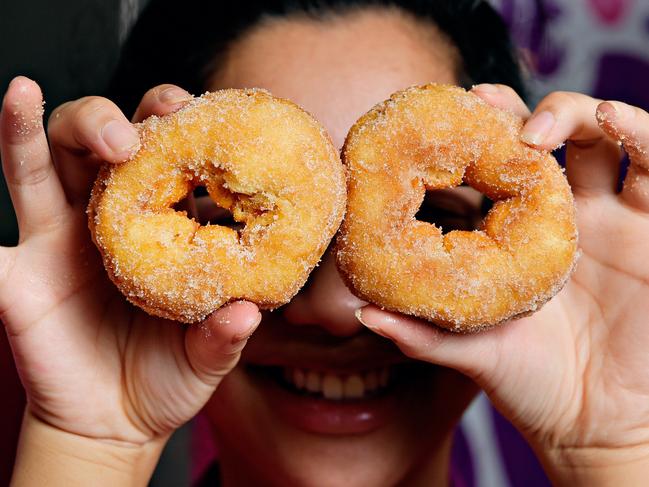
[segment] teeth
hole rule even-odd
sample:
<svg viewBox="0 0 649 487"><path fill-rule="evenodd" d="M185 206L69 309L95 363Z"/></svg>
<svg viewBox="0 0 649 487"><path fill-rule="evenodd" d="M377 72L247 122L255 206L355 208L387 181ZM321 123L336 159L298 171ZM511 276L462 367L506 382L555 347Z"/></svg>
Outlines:
<svg viewBox="0 0 649 487"><path fill-rule="evenodd" d="M341 379L336 375L331 374L327 373L324 377L322 384L322 389L324 397L328 399L343 399L343 383Z"/></svg>
<svg viewBox="0 0 649 487"><path fill-rule="evenodd" d="M391 375L389 367L382 368L360 374L342 375L328 372L324 373L312 370L306 370L294 368L285 368L283 372L285 381L292 384L299 390L306 390L312 393L320 393L327 399L333 400L350 399L359 399L365 397L366 393L385 388L390 382Z"/></svg>
<svg viewBox="0 0 649 487"><path fill-rule="evenodd" d="M301 389L305 387L306 381L305 373L300 369L294 369L293 374L293 382L295 386L299 389Z"/></svg>
<svg viewBox="0 0 649 487"><path fill-rule="evenodd" d="M365 393L365 387L363 379L357 374L349 375L344 384L344 396L348 398L362 398Z"/></svg>
<svg viewBox="0 0 649 487"><path fill-rule="evenodd" d="M322 376L319 372L309 371L306 376L306 389L311 392L320 392L321 388Z"/></svg>

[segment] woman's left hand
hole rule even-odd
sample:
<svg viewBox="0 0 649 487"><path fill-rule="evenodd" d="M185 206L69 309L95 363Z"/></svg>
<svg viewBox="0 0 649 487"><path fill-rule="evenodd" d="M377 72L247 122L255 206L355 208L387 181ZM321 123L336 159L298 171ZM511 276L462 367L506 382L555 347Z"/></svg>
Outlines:
<svg viewBox="0 0 649 487"><path fill-rule="evenodd" d="M469 376L486 392L496 407L518 427L539 455L552 479L560 483L577 481L593 485L624 480L626 485L647 481L649 474L649 113L619 102L604 102L576 93L556 92L543 99L531 117L519 97L508 87L497 85L477 86L473 91L490 104L513 111L528 119L521 138L532 146L550 150L568 141L566 174L576 199L581 256L574 274L563 290L536 314L476 335L458 335L444 332L427 323L367 306L359 316L367 327L394 341L407 356L453 368ZM622 144L632 161L621 192L617 192Z"/></svg>

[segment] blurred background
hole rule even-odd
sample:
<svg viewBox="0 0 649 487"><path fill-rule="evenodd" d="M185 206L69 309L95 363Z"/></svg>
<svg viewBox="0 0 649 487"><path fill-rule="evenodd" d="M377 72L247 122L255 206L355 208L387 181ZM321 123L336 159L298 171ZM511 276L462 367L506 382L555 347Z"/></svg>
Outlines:
<svg viewBox="0 0 649 487"><path fill-rule="evenodd" d="M649 109L649 0L490 0L506 20L529 68L532 105L550 91L561 90L578 91L606 99L617 99ZM147 0L67 0L55 2L44 0L11 1L0 0L0 90L4 92L10 80L19 73L35 79L43 89L46 101L46 115L64 101L103 92L119 54L119 47ZM493 411L484 397L479 397L464 417L456 448L457 466L480 487L532 486L550 485L524 443L510 425ZM0 412L0 486L8 484L23 405L23 395L3 333L0 337L0 390L3 396ZM188 476L198 474L205 465L189 461L191 451L209 451L214 448L197 432L201 429L199 420L181 430L171 443L152 482L153 487L186 485ZM15 245L17 238L15 219L3 180L0 179L0 245Z"/></svg>

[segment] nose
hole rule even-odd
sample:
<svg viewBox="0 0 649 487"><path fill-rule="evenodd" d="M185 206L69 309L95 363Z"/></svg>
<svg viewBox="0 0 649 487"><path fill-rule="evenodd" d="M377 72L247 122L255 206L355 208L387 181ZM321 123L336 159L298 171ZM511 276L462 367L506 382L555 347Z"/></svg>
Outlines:
<svg viewBox="0 0 649 487"><path fill-rule="evenodd" d="M295 325L315 325L320 327L335 336L352 336L364 329L355 316L355 311L367 303L354 296L345 285L336 267L333 253L330 249L325 255L320 265L312 273L306 286L283 310L283 316L288 323Z"/></svg>

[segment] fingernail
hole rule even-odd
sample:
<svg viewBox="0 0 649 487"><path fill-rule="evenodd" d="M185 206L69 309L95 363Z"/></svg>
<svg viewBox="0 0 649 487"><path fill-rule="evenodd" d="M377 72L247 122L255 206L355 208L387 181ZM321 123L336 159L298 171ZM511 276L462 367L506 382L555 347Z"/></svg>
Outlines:
<svg viewBox="0 0 649 487"><path fill-rule="evenodd" d="M556 123L556 119L552 113L548 111L543 111L532 116L526 123L521 135L521 138L525 143L533 145L540 145L547 137Z"/></svg>
<svg viewBox="0 0 649 487"><path fill-rule="evenodd" d="M598 113L603 113L608 116L608 118L620 119L624 119L631 118L634 114L634 110L631 106L621 102L608 101L599 105ZM609 106L613 109L608 109Z"/></svg>
<svg viewBox="0 0 649 487"><path fill-rule="evenodd" d="M103 128L101 134L102 138L115 154L132 153L139 147L140 142L138 132L129 124L116 120L110 120Z"/></svg>
<svg viewBox="0 0 649 487"><path fill-rule="evenodd" d="M258 313L257 318L253 323L246 331L236 335L232 339L231 344L233 345L244 344L252 335L260 323L262 318L261 313Z"/></svg>
<svg viewBox="0 0 649 487"><path fill-rule="evenodd" d="M612 103L608 102L604 102L599 105L596 112L596 117L599 123L609 122L618 118L618 112Z"/></svg>
<svg viewBox="0 0 649 487"><path fill-rule="evenodd" d="M362 313L363 309L364 308L360 308L355 311L355 315L358 321L364 326L369 329L373 332L381 336L387 337L387 336L380 327L377 326L373 324L366 323L363 319Z"/></svg>
<svg viewBox="0 0 649 487"><path fill-rule="evenodd" d="M487 93L489 94L498 92L498 87L492 84L486 83L475 85L472 87L472 91L479 91L483 93Z"/></svg>
<svg viewBox="0 0 649 487"><path fill-rule="evenodd" d="M175 87L171 87L162 91L159 95L159 100L164 103L168 105L173 105L187 101L193 97L189 93L179 88Z"/></svg>
<svg viewBox="0 0 649 487"><path fill-rule="evenodd" d="M370 327L363 321L362 314L362 308L359 308L355 310L355 316L359 322L365 326L366 327Z"/></svg>

